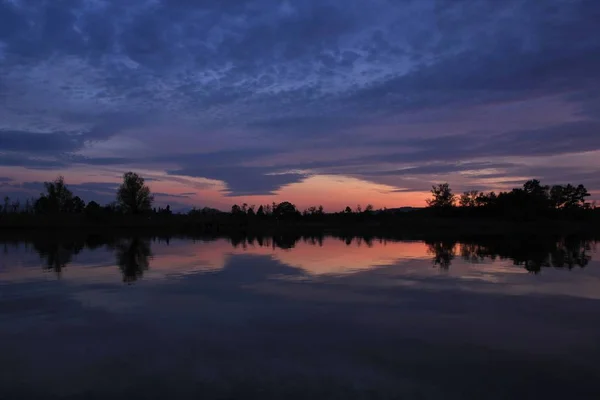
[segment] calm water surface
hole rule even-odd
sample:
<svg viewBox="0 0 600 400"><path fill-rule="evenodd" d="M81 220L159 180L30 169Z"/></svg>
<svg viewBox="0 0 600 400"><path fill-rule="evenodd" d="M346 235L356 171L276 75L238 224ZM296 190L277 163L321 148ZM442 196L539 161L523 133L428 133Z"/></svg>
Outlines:
<svg viewBox="0 0 600 400"><path fill-rule="evenodd" d="M575 239L455 242L451 241L393 241L327 237L323 238L269 238L211 240L124 238L66 241L54 238L29 242L0 243L0 399L93 399L98 398L305 399L450 399L461 398L600 399L600 259L595 242Z"/></svg>

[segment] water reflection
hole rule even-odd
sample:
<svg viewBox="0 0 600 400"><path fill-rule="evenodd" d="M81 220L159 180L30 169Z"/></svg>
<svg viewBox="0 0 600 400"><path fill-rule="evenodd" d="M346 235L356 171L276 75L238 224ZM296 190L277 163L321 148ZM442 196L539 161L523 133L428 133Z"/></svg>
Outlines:
<svg viewBox="0 0 600 400"><path fill-rule="evenodd" d="M498 258L505 260L512 260L514 265L523 267L529 272L537 274L545 267L572 269L576 267L586 267L591 259L592 241L574 237L569 237L558 240L544 240L539 238L520 240L495 240L483 239L479 242L434 241L430 242L426 241L429 251L433 256L433 264L444 269L450 268L453 260L457 254L465 261L472 263L480 263L487 259L494 261Z"/></svg>
<svg viewBox="0 0 600 400"><path fill-rule="evenodd" d="M432 238L410 241L384 237L310 236L240 236L236 238L147 236L111 237L37 238L28 243L8 241L0 258L0 370L0 398L326 398L329 392L340 398L490 398L489 378L499 382L496 399L519 398L525 392L532 398L588 398L600 378L598 337L600 333L600 318L596 312L600 299L600 267L592 241L572 237L546 240L538 238L440 240ZM61 272L61 281L40 272L40 256L45 269ZM133 371L124 381L122 370ZM540 389L552 394L558 397L540 395ZM365 391L357 395L357 381Z"/></svg>
<svg viewBox="0 0 600 400"><path fill-rule="evenodd" d="M95 235L83 236L75 238L45 237L32 240L32 248L41 259L44 269L55 272L58 277L83 249L94 250L103 249L113 254L115 265L121 270L123 283L131 284L141 279L150 268L153 256L152 246L161 246L160 255L163 263L169 256L174 269L183 264L186 257L199 268L210 269L221 269L229 253L238 254L270 255L286 265L300 268L312 275L349 273L384 265L392 265L403 259L429 259L432 266L444 271L450 271L454 263L489 264L497 260L506 261L531 273L538 274L545 268L571 269L587 267L592 257L595 241L576 237L554 238L521 238L505 239L483 238L464 240L444 240L404 241L386 237L364 236L286 235L266 236L253 235L222 238L208 237L183 238L186 245L170 252L166 250L175 238L170 236L134 237L119 237ZM211 243L197 252L192 245L197 241ZM10 255L10 247L5 243L4 253Z"/></svg>
<svg viewBox="0 0 600 400"><path fill-rule="evenodd" d="M128 239L121 239L116 245L116 257L117 263L122 273L124 283L130 284L143 277L143 272L149 269L149 259L153 256L150 247L150 240L135 237Z"/></svg>
<svg viewBox="0 0 600 400"><path fill-rule="evenodd" d="M78 254L84 247L84 243L71 241L67 242L62 242L54 240L45 240L41 241L35 241L33 244L35 250L39 255L43 262L43 268L48 271L53 271L59 279L63 270L73 260L73 256Z"/></svg>
<svg viewBox="0 0 600 400"><path fill-rule="evenodd" d="M438 266L443 269L449 269L455 256L456 243L452 242L437 241L435 242L426 242L428 249L429 253L433 255L433 265Z"/></svg>

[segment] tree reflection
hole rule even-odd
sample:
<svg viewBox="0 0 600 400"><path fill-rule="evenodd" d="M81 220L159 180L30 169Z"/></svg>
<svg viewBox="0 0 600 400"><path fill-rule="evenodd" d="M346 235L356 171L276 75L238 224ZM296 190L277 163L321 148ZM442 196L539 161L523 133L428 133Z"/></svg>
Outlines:
<svg viewBox="0 0 600 400"><path fill-rule="evenodd" d="M459 245L457 250L457 244L453 241L436 241L426 242L429 253L433 255L433 264L445 269L450 267L454 258L458 253L462 259L470 263L477 263L489 259L494 260L498 258L512 261L514 265L522 267L532 273L538 273L544 268L565 268L586 267L591 259L591 241L581 239L573 237L568 237L560 240L552 239L543 239L521 238L511 240L501 239L482 239L476 242L464 242Z"/></svg>
<svg viewBox="0 0 600 400"><path fill-rule="evenodd" d="M588 265L591 260L592 242L579 239L580 238L568 238L563 241L558 243L557 250L552 256L551 263L555 268L561 268L565 267L571 269L577 266L580 267L584 267Z"/></svg>
<svg viewBox="0 0 600 400"><path fill-rule="evenodd" d="M294 248L296 244L303 237L299 235L275 235L272 237L273 243L273 247L277 247L283 249L290 249Z"/></svg>
<svg viewBox="0 0 600 400"><path fill-rule="evenodd" d="M137 238L124 239L116 244L116 257L117 263L122 273L124 283L130 284L142 278L144 271L148 270L149 266L149 260L152 256L149 240L145 240L135 237Z"/></svg>
<svg viewBox="0 0 600 400"><path fill-rule="evenodd" d="M430 254L434 255L433 262L434 266L438 266L443 269L448 269L451 265L452 261L455 257L455 253L456 243L454 242L437 241L435 242L426 242L427 247Z"/></svg>
<svg viewBox="0 0 600 400"><path fill-rule="evenodd" d="M517 237L512 239L492 237L481 238L462 241L454 240L433 240L425 239L428 253L433 256L432 261L433 265L445 270L450 268L454 260L457 256L470 263L479 263L489 260L493 261L497 259L510 260L516 265L520 266L533 273L538 273L544 267L564 268L585 267L590 261L591 241L572 237L560 239L552 238L537 238ZM230 241L234 247L261 246L284 249L293 249L299 241L315 246L323 246L324 234L297 235L293 234L265 235L243 235L229 236ZM350 247L355 243L358 248L364 244L368 247L372 247L375 238L380 245L385 245L387 241L401 240L405 239L384 236L366 235L359 236L342 234L329 236L340 240Z"/></svg>
<svg viewBox="0 0 600 400"><path fill-rule="evenodd" d="M84 242L61 242L53 240L41 240L33 242L33 247L44 263L44 269L48 271L52 271L60 278L63 270L68 264L72 262L73 256L79 253L84 247Z"/></svg>
<svg viewBox="0 0 600 400"><path fill-rule="evenodd" d="M515 265L523 268L532 273L538 273L545 268L565 268L570 269L587 266L591 259L593 241L571 236L561 238L543 237L496 237L484 236L472 239L436 240L424 238L427 251L432 257L432 264L442 269L449 269L457 256L468 263L479 263L488 260L510 260ZM117 263L123 275L123 282L131 283L142 277L144 272L149 268L149 260L152 256L150 242L155 239L162 243L169 243L171 236L125 237L117 237L106 234L91 234L78 236L60 237L37 237L31 241L34 249L39 255L43 262L45 270L54 271L59 278L63 270L82 249L86 248L92 250L105 246L116 251ZM225 236L234 247L269 247L287 250L292 249L300 242L313 246L323 247L326 235L322 233L313 233L304 235L287 233L275 235L247 234L242 233L232 236ZM403 237L372 235L355 236L346 234L332 235L326 237L339 240L349 246L364 247L366 251L375 244L385 246L388 242L407 240ZM220 236L187 236L188 239L215 240Z"/></svg>

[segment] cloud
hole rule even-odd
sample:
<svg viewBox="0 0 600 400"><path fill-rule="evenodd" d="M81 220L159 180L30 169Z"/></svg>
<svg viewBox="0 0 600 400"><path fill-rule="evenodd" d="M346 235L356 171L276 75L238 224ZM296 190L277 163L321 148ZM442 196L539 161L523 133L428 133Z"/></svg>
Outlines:
<svg viewBox="0 0 600 400"><path fill-rule="evenodd" d="M595 34L600 5L592 0L530 2L526 0L481 0L474 2L446 0L351 2L339 0L237 0L216 2L207 0L117 1L66 0L59 2L36 0L0 2L0 165L30 168L68 168L119 166L153 168L175 174L221 180L227 184L229 195L270 194L305 177L292 170L351 175L392 184L395 170L421 175L460 172L458 165L474 164L486 157L554 155L597 150L600 75L600 41ZM485 105L499 110L514 102L523 108L541 98L552 98L572 110L561 124L540 117L536 124L518 130L507 124L520 110L506 110L502 117L489 117L488 128L445 131L442 125L458 113L466 123L482 117L460 112ZM331 158L309 160L314 149L330 149ZM137 152L124 144L148 145ZM303 152L304 157L285 157Z"/></svg>
<svg viewBox="0 0 600 400"><path fill-rule="evenodd" d="M238 167L217 167L215 168L205 167L197 169L191 168L185 168L168 172L177 175L183 175L203 177L222 181L226 183L227 188L225 192L226 196L238 196L251 195L272 194L282 187L305 179L307 175L293 172L287 173L280 173L274 174L271 169L267 168L245 167L242 166Z"/></svg>
<svg viewBox="0 0 600 400"><path fill-rule="evenodd" d="M154 192L153 194L154 196L163 197L183 198L188 198L195 194L196 193L177 194L164 193L158 192Z"/></svg>
<svg viewBox="0 0 600 400"><path fill-rule="evenodd" d="M101 192L105 192L116 193L117 189L118 189L119 183L111 182L86 182L78 184L68 184L69 188L75 191L86 191Z"/></svg>
<svg viewBox="0 0 600 400"><path fill-rule="evenodd" d="M421 175L442 174L446 174L454 172L458 172L484 170L495 169L501 168L501 169L514 167L516 164L508 163L474 162L466 162L464 163L442 163L444 164L437 163L414 167L409 167L397 170L377 171L371 173L373 174L382 176L387 175Z"/></svg>
<svg viewBox="0 0 600 400"><path fill-rule="evenodd" d="M206 178L225 182L227 188L224 194L232 196L267 194L273 193L281 187L291 183L298 182L305 178L305 175L268 167L252 167L245 164L278 153L272 149L229 150L200 154L190 154L163 159L158 158L162 161L177 161L182 168L166 171L172 175L179 175Z"/></svg>
<svg viewBox="0 0 600 400"><path fill-rule="evenodd" d="M15 131L0 131L0 148L2 151L31 153L38 154L54 154L66 152L72 152L80 149L83 145L83 137L78 134L64 132L46 133L42 133Z"/></svg>
<svg viewBox="0 0 600 400"><path fill-rule="evenodd" d="M17 167L24 167L32 169L37 169L60 168L67 167L69 164L53 159L46 159L31 157L24 156L15 154L4 154L0 153L0 166Z"/></svg>

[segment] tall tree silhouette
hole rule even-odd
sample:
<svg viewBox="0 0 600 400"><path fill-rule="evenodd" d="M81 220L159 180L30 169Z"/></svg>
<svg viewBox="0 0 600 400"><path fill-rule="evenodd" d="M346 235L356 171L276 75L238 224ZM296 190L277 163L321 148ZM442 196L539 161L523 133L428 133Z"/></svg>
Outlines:
<svg viewBox="0 0 600 400"><path fill-rule="evenodd" d="M44 185L46 193L42 194L36 202L34 206L37 212L42 213L62 213L73 212L73 194L67 187L62 176L60 176L51 182L45 182ZM77 197L78 201L82 200ZM81 208L80 212L83 208L82 206Z"/></svg>
<svg viewBox="0 0 600 400"><path fill-rule="evenodd" d="M448 183L442 183L432 187L431 192L432 198L426 200L428 206L435 208L448 208L454 206L455 197Z"/></svg>
<svg viewBox="0 0 600 400"><path fill-rule="evenodd" d="M135 214L146 212L151 210L152 205L154 198L151 194L149 187L145 185L144 179L137 174L132 172L128 172L123 175L123 182L120 186L117 193L117 199L120 206L126 213Z"/></svg>
<svg viewBox="0 0 600 400"><path fill-rule="evenodd" d="M289 202L285 201L280 203L273 207L273 214L276 218L280 219L284 219L294 217L300 215L296 208L296 206Z"/></svg>

